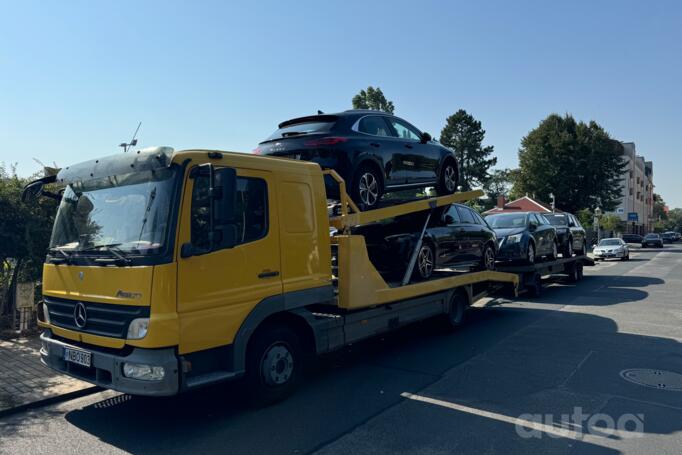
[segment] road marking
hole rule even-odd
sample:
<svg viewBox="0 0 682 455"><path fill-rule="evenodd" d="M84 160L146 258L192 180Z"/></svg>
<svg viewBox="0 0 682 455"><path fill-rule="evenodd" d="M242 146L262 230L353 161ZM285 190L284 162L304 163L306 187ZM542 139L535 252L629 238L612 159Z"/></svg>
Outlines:
<svg viewBox="0 0 682 455"><path fill-rule="evenodd" d="M565 422L570 426L555 426L521 418L515 418L507 415L475 408L411 393L403 392L401 396L408 399L438 406L453 410L510 424L516 426L517 434L520 427L525 434L528 430L541 432L556 437L560 437L584 442L605 447L613 448L625 439L643 437L641 433L612 429L593 429L594 433L587 433L577 426L572 426L570 422Z"/></svg>

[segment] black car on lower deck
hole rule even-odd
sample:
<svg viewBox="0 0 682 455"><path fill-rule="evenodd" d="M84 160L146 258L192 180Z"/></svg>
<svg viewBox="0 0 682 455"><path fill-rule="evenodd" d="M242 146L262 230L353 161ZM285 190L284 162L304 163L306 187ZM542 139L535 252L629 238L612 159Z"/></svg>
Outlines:
<svg viewBox="0 0 682 455"><path fill-rule="evenodd" d="M546 257L550 259L556 259L558 254L558 242L556 230L544 217L533 212L504 212L487 215L485 219L490 227L494 230L498 239L498 260L505 261L519 261L532 264L542 257Z"/></svg>
<svg viewBox="0 0 682 455"><path fill-rule="evenodd" d="M324 169L333 169L345 180L348 192L354 201L367 209L376 207L383 194L388 191L435 186L439 194L451 194L456 191L459 181L458 164L452 151L433 140L429 134L421 131L403 119L384 112L369 110L352 110L340 113L315 115L297 118L280 123L278 129L255 149L254 153L316 162ZM330 198L338 198L338 186L331 177L326 176L327 191Z"/></svg>
<svg viewBox="0 0 682 455"><path fill-rule="evenodd" d="M643 247L649 247L651 246L661 248L664 246L662 237L656 233L650 233L646 234L642 240L641 245Z"/></svg>
<svg viewBox="0 0 682 455"><path fill-rule="evenodd" d="M563 257L572 257L575 252L580 255L585 255L587 250L586 243L586 234L578 219L574 215L564 212L558 212L548 213L544 212L539 214L545 218L551 225L555 227L557 234L559 249Z"/></svg>
<svg viewBox="0 0 682 455"><path fill-rule="evenodd" d="M477 212L459 203L435 209L430 219L415 263L413 276L419 279L429 279L436 268L477 268L490 270L494 269L497 240L494 232ZM427 213L421 212L400 217L380 223L376 223L355 227L351 233L364 236L370 260L380 273L395 277L403 277L426 221Z"/></svg>

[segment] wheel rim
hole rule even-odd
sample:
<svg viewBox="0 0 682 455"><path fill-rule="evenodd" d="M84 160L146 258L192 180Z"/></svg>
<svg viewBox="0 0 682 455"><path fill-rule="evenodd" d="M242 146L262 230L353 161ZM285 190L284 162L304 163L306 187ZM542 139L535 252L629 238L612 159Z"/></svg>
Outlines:
<svg viewBox="0 0 682 455"><path fill-rule="evenodd" d="M485 262L485 266L487 270L492 270L494 269L495 259L494 254L491 248L489 247L488 247L485 252L484 260Z"/></svg>
<svg viewBox="0 0 682 455"><path fill-rule="evenodd" d="M456 188L456 173L454 167L448 163L444 171L444 184L446 189L451 192L454 192Z"/></svg>
<svg viewBox="0 0 682 455"><path fill-rule="evenodd" d="M270 386L276 386L281 385L290 380L294 370L294 363L292 354L287 344L277 343L270 346L263 355L261 362L261 374L266 384Z"/></svg>
<svg viewBox="0 0 682 455"><path fill-rule="evenodd" d="M418 257L418 266L421 277L426 278L430 277L433 270L433 255L431 249L427 246L423 246L420 250Z"/></svg>
<svg viewBox="0 0 682 455"><path fill-rule="evenodd" d="M377 180L373 174L368 172L363 174L360 178L359 183L359 193L361 201L365 204L371 206L375 204L378 198L379 190L379 186Z"/></svg>
<svg viewBox="0 0 682 455"><path fill-rule="evenodd" d="M528 260L530 263L534 263L535 256L533 244L529 244L528 249Z"/></svg>

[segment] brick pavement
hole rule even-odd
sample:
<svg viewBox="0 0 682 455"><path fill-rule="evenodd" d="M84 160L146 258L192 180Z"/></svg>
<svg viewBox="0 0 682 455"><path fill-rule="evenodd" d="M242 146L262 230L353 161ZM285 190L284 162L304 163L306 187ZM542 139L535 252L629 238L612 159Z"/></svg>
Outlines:
<svg viewBox="0 0 682 455"><path fill-rule="evenodd" d="M29 337L19 338L11 340L0 340L0 411L10 408L90 387L92 385L58 373L42 365L39 354L40 342L38 335Z"/></svg>

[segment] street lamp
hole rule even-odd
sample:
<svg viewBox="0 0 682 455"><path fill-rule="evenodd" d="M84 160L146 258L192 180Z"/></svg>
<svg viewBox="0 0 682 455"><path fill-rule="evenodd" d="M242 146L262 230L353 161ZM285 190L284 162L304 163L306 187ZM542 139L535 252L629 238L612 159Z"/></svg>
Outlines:
<svg viewBox="0 0 682 455"><path fill-rule="evenodd" d="M597 236L597 244L599 243L600 239L600 231L599 220L602 214L602 210L598 207L594 209L594 224Z"/></svg>

